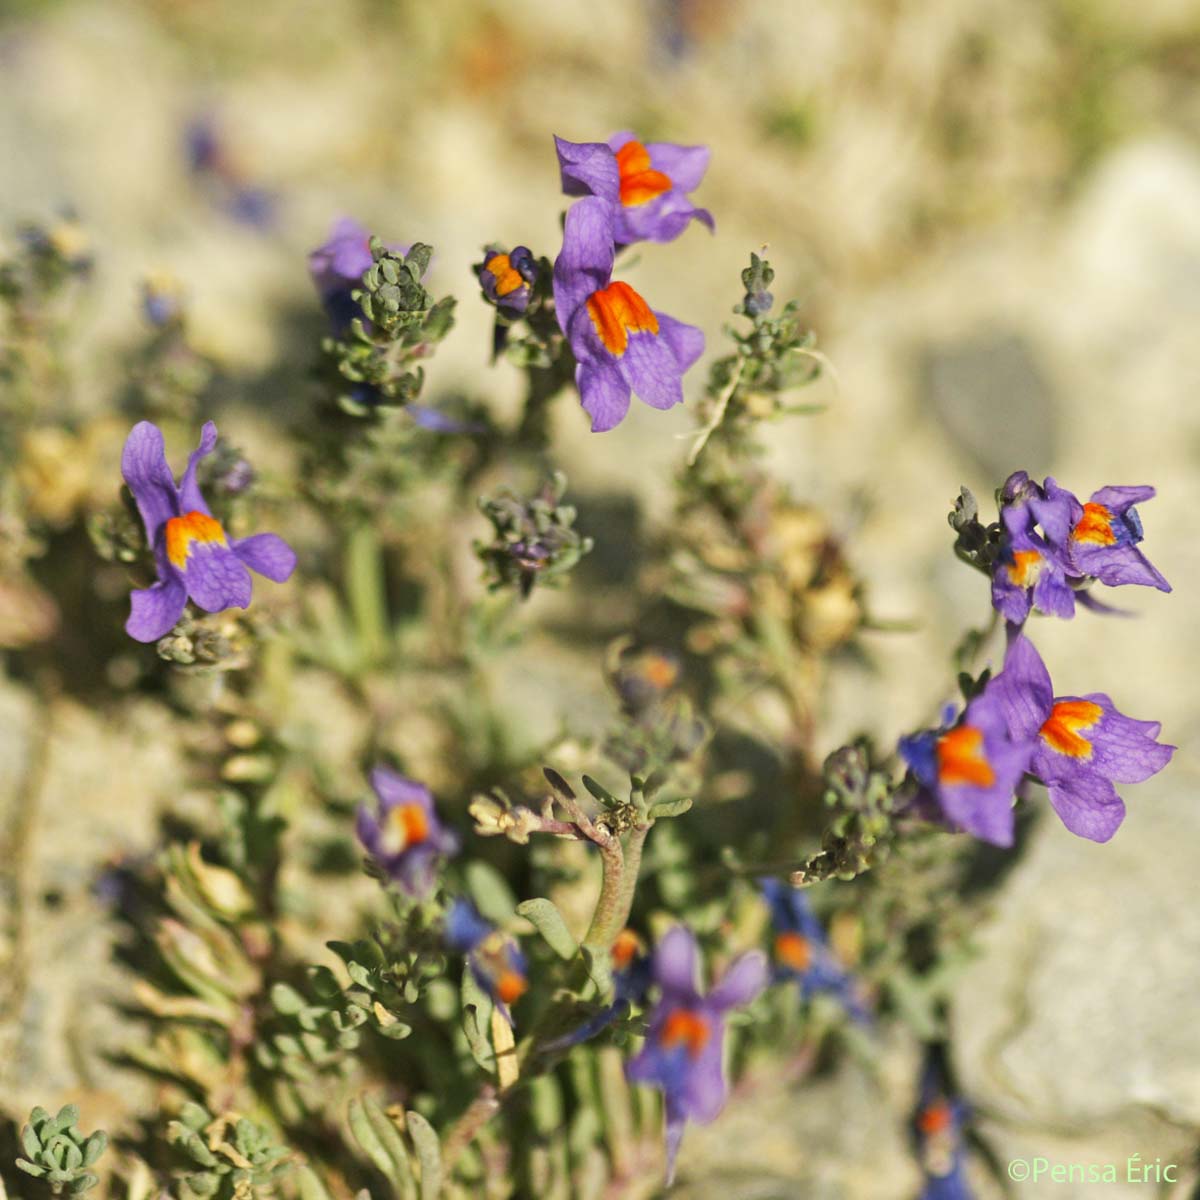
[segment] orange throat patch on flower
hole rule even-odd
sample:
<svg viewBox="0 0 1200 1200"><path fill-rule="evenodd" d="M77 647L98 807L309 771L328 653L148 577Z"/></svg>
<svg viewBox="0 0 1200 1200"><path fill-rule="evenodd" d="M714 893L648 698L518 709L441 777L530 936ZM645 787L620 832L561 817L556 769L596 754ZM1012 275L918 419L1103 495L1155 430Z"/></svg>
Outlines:
<svg viewBox="0 0 1200 1200"><path fill-rule="evenodd" d="M1031 550L1018 550L1013 552L1013 563L1007 569L1009 581L1016 587L1032 587L1036 582L1041 571L1042 555L1037 549Z"/></svg>
<svg viewBox="0 0 1200 1200"><path fill-rule="evenodd" d="M508 253L497 253L489 257L484 263L485 269L491 273L495 279L495 292L497 296L504 297L520 289L526 282L523 276L512 266Z"/></svg>
<svg viewBox="0 0 1200 1200"><path fill-rule="evenodd" d="M808 969L812 960L812 953L809 940L799 933L792 931L778 933L775 939L774 948L776 961L787 968L802 972Z"/></svg>
<svg viewBox="0 0 1200 1200"><path fill-rule="evenodd" d="M961 725L941 736L937 744L938 777L941 784L949 786L962 785L978 787L991 787L996 781L995 772L986 757L982 730L968 725Z"/></svg>
<svg viewBox="0 0 1200 1200"><path fill-rule="evenodd" d="M685 1008L672 1012L665 1022L660 1040L663 1048L669 1050L681 1046L686 1047L689 1057L696 1058L708 1041L711 1033L708 1021L700 1014Z"/></svg>
<svg viewBox="0 0 1200 1200"><path fill-rule="evenodd" d="M1044 742L1057 752L1076 759L1090 759L1094 750L1093 743L1083 736L1081 731L1089 730L1097 724L1103 714L1101 706L1091 701L1077 699L1055 702L1050 716L1040 728L1039 733Z"/></svg>
<svg viewBox="0 0 1200 1200"><path fill-rule="evenodd" d="M630 333L646 333L657 335L659 326L657 318L641 295L624 282L617 281L593 293L587 300L587 311L598 336L606 349L617 358L626 352Z"/></svg>
<svg viewBox="0 0 1200 1200"><path fill-rule="evenodd" d="M222 525L214 518L195 509L185 515L168 519L165 529L166 550L169 561L178 569L184 569L193 544L228 545Z"/></svg>
<svg viewBox="0 0 1200 1200"><path fill-rule="evenodd" d="M419 804L404 804L392 809L387 816L386 828L384 832L388 853L399 853L410 846L422 843L428 838L429 832L428 814Z"/></svg>
<svg viewBox="0 0 1200 1200"><path fill-rule="evenodd" d="M1095 545L1106 546L1115 544L1117 539L1112 527L1112 514L1108 508L1098 503L1090 502L1083 505L1083 515L1072 531L1072 537L1075 541Z"/></svg>
<svg viewBox="0 0 1200 1200"><path fill-rule="evenodd" d="M672 188L672 181L666 174L652 168L650 156L644 145L633 139L621 147L615 154L619 173L620 185L620 202L627 207L636 207L646 203Z"/></svg>

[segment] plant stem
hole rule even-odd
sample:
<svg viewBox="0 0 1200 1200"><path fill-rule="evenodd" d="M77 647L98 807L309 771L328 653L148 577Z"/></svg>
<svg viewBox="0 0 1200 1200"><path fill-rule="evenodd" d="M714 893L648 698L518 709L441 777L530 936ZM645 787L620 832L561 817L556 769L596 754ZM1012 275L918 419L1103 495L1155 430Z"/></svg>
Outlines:
<svg viewBox="0 0 1200 1200"><path fill-rule="evenodd" d="M381 549L377 535L371 525L365 522L356 526L351 532L347 543L345 564L347 595L358 636L363 659L371 663L378 662L386 652L389 634Z"/></svg>
<svg viewBox="0 0 1200 1200"><path fill-rule="evenodd" d="M500 1100L493 1084L487 1083L481 1089L479 1093L449 1132L442 1147L441 1155L445 1177L449 1178L453 1167L461 1152L472 1142L476 1135L500 1108Z"/></svg>
<svg viewBox="0 0 1200 1200"><path fill-rule="evenodd" d="M622 903L625 892L625 856L620 842L615 836L604 840L592 839L599 847L602 863L602 881L600 894L583 945L594 951L607 953L618 932L623 927L627 909L622 910Z"/></svg>
<svg viewBox="0 0 1200 1200"><path fill-rule="evenodd" d="M644 844L651 825L652 824L635 825L628 838L624 853L624 865L617 907L614 937L627 925L637 885Z"/></svg>

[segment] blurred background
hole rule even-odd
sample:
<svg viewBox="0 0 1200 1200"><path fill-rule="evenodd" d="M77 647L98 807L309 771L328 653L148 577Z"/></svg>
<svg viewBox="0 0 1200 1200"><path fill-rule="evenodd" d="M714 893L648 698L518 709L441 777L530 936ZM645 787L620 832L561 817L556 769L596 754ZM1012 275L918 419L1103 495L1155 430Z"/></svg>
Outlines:
<svg viewBox="0 0 1200 1200"><path fill-rule="evenodd" d="M1122 596L1135 618L1039 623L1036 637L1061 693L1108 692L1127 713L1164 722L1164 737L1182 748L1168 771L1130 793L1129 818L1113 843L1098 848L1047 820L1006 884L954 999L955 1065L994 1152L1064 1161L1191 1160L1200 1124L1200 904L1196 746L1200 709L1189 663L1200 651L1193 592L1200 575L1200 408L1200 10L1189 0L579 0L429 3L412 0L4 0L0 5L0 231L72 210L91 241L97 275L75 353L79 404L104 404L140 325L139 286L148 273L169 272L187 292L194 342L221 364L230 401L221 426L270 457L270 418L302 402L321 321L305 258L344 213L391 240L434 244L433 291L459 293L458 326L430 369L429 395L482 394L502 412L517 405L518 373L488 364L491 312L478 302L470 265L490 240L555 254L562 205L551 135L599 141L615 131L712 146L712 167L696 199L716 215L715 237L696 227L670 246L646 246L626 276L657 306L706 329L713 358L749 252L767 246L779 299L796 296L838 374L818 385L826 413L772 428L774 467L799 499L826 508L866 586L871 617L912 630L866 635L866 655L837 675L823 734L829 748L861 728L892 741L949 694L949 650L987 612L987 584L954 561L945 515L963 483L985 501L1012 469L1052 475L1081 495L1107 484L1155 484L1160 497L1143 508L1147 551L1177 591ZM20 687L0 683L0 823L9 845L36 790L38 824L20 865L0 853L4 893L41 897L46 939L87 959L87 926L66 924L53 897L117 842L133 846L174 763L149 706L112 723L74 701L63 701L46 749L46 716ZM685 1147L686 1174L740 1169L738 1198L780 1193L752 1189L755 1170L795 1179L802 1196L902 1197L913 1180L902 1129L852 1069L765 1109L739 1109ZM635 406L616 432L591 436L583 412L565 399L555 408L555 454L582 495L636 497L639 522L664 521L690 415ZM73 987L45 966L0 989L0 1098L9 1109L100 1089L62 1045L64 1023L101 1020L76 1008L30 1003ZM0 940L0 967L14 980L19 944ZM1147 1195L1144 1185L1104 1185L1103 1196ZM110 496L120 432L102 462ZM1061 1185L1055 1195L1096 1195L1096 1185Z"/></svg>

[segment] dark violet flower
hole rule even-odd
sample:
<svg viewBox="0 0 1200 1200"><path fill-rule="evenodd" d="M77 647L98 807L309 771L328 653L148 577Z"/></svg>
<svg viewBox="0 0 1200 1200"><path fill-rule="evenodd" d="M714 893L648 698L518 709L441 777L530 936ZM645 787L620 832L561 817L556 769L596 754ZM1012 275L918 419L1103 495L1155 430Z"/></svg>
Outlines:
<svg viewBox="0 0 1200 1200"><path fill-rule="evenodd" d="M586 198L575 203L567 213L562 250L554 266L554 292L557 317L577 360L576 379L584 409L591 415L593 432L611 430L626 416L632 391L653 408L667 409L683 401L682 376L705 349L702 331L655 310L627 283L611 280L614 252L610 207L598 198Z"/></svg>
<svg viewBox="0 0 1200 1200"><path fill-rule="evenodd" d="M358 811L356 829L359 840L383 872L413 898L420 899L428 894L433 885L438 860L456 853L459 847L458 837L441 824L435 811L431 793L425 786L384 767L376 767L371 772L370 781L378 802L376 812L363 805Z"/></svg>
<svg viewBox="0 0 1200 1200"><path fill-rule="evenodd" d="M370 247L371 232L351 217L342 217L335 221L326 242L310 253L308 263L310 274L331 323L339 336L348 331L354 318L362 316L362 309L351 293L362 286L362 277L374 262ZM408 248L395 243L386 243L387 248L400 255L408 254Z"/></svg>
<svg viewBox="0 0 1200 1200"><path fill-rule="evenodd" d="M249 183L229 150L215 119L209 114L190 121L184 132L184 151L190 169L210 190L216 203L237 221L261 230L271 228L276 222L278 197L267 189Z"/></svg>
<svg viewBox="0 0 1200 1200"><path fill-rule="evenodd" d="M1019 626L1027 619L1032 609L1066 619L1073 617L1075 609L1075 592L1068 581L1061 558L1034 529L1034 517L1029 505L1022 502L1002 507L1001 520L1005 533L1003 548L994 566L992 581L992 600L994 608L1008 621Z"/></svg>
<svg viewBox="0 0 1200 1200"><path fill-rule="evenodd" d="M528 990L528 970L526 958L515 941L488 923L469 900L460 897L454 901L447 916L445 933L446 941L450 948L467 956L469 968L480 987L489 995L504 1018L512 1025L510 1006Z"/></svg>
<svg viewBox="0 0 1200 1200"><path fill-rule="evenodd" d="M167 634L182 615L189 599L205 612L219 612L231 607L247 608L253 588L248 568L276 582L284 582L293 572L297 558L291 548L276 534L262 533L232 541L209 510L196 480L199 461L213 451L217 440L217 427L210 421L203 426L199 448L191 454L184 474L178 485L166 461L163 436L157 426L143 420L134 427L125 444L122 457L122 474L137 504L156 563L158 583L131 594L132 612L124 628L134 639L152 643Z"/></svg>
<svg viewBox="0 0 1200 1200"><path fill-rule="evenodd" d="M854 979L838 960L831 949L824 929L812 910L805 891L787 885L778 879L768 878L760 881L761 890L770 910L774 934L772 950L773 976L777 981L795 981L799 986L802 999L808 1002L815 994L824 993L836 997L855 1020L865 1023L870 1019L857 994Z"/></svg>
<svg viewBox="0 0 1200 1200"><path fill-rule="evenodd" d="M485 258L475 269L484 293L489 302L509 316L520 316L528 306L532 287L537 278L537 264L527 246L518 246L507 252L498 247L489 247L485 253Z"/></svg>
<svg viewBox="0 0 1200 1200"><path fill-rule="evenodd" d="M157 328L163 328L180 320L183 313L183 294L179 282L172 277L164 274L156 274L143 280L141 289L142 295L142 311L148 322Z"/></svg>
<svg viewBox="0 0 1200 1200"><path fill-rule="evenodd" d="M742 955L732 963L721 980L704 996L698 989L698 948L693 934L681 925L669 931L654 950L651 974L660 991L641 1052L627 1064L626 1071L630 1081L655 1085L665 1093L668 1185L674 1177L675 1160L687 1120L703 1124L712 1121L723 1107L728 1089L723 1067L724 1016L730 1009L751 1003L768 982L768 968L765 956L757 950Z"/></svg>
<svg viewBox="0 0 1200 1200"><path fill-rule="evenodd" d="M1137 547L1143 539L1143 528L1135 505L1155 497L1155 488L1148 486L1107 486L1093 493L1088 502L1082 503L1070 492L1060 487L1051 476L1044 483L1044 498L1031 504L1049 542L1062 550L1072 574L1114 587L1129 584L1149 586L1165 592L1172 591L1169 583Z"/></svg>
<svg viewBox="0 0 1200 1200"><path fill-rule="evenodd" d="M1033 739L1034 749L1028 770L1047 787L1051 804L1070 832L1101 843L1110 839L1125 817L1125 806L1114 787L1114 783L1137 783L1148 779L1166 766L1176 747L1157 742L1161 724L1131 719L1118 712L1108 695L1097 693L1081 697L1055 697L1048 671L1034 645L1020 634L1011 639L1003 671L992 684L1015 740Z"/></svg>
<svg viewBox="0 0 1200 1200"><path fill-rule="evenodd" d="M923 1071L917 1108L913 1116L913 1135L925 1182L919 1200L973 1200L973 1193L966 1178L963 1127L968 1115L967 1108L962 1100L949 1094L935 1058L931 1054Z"/></svg>
<svg viewBox="0 0 1200 1200"><path fill-rule="evenodd" d="M957 724L942 730L925 732L901 739L899 749L920 789L917 805L927 808L931 803L953 825L995 845L1011 846L1014 834L1013 797L1034 752L1032 734L1011 734L1003 701L997 690L997 680L992 680L979 695L972 699Z"/></svg>
<svg viewBox="0 0 1200 1200"><path fill-rule="evenodd" d="M629 131L614 135L608 142L574 143L555 137L563 190L568 195L598 197L612 206L613 238L619 246L638 241L668 242L679 236L691 220L698 219L712 230L714 221L708 210L694 206L687 195L698 187L709 165L710 152L707 146L685 146L663 142L643 145Z"/></svg>

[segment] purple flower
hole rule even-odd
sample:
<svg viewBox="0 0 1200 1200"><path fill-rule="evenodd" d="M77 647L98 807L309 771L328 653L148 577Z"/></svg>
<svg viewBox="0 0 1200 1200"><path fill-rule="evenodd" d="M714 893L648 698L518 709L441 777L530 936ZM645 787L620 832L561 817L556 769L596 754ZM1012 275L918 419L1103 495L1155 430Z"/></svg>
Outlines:
<svg viewBox="0 0 1200 1200"><path fill-rule="evenodd" d="M374 262L370 248L371 232L351 217L343 217L334 222L327 241L309 254L309 271L331 323L339 336L348 331L354 318L362 316L362 309L351 293L362 286L362 277ZM404 256L409 248L393 243L387 243L387 249Z"/></svg>
<svg viewBox="0 0 1200 1200"><path fill-rule="evenodd" d="M538 277L537 265L529 249L523 246L518 246L507 252L498 247L488 247L483 262L475 268L486 299L510 317L523 314L528 306L532 287Z"/></svg>
<svg viewBox="0 0 1200 1200"><path fill-rule="evenodd" d="M375 767L369 779L378 801L376 812L362 805L358 810L356 832L361 843L385 874L413 898L421 899L431 891L438 859L457 853L459 838L441 824L435 811L431 793L425 786L384 767Z"/></svg>
<svg viewBox="0 0 1200 1200"><path fill-rule="evenodd" d="M276 195L267 189L246 182L243 173L231 155L215 120L211 115L204 115L190 122L185 129L184 147L190 170L209 185L216 203L238 222L260 229L270 228L276 221L278 203Z"/></svg>
<svg viewBox="0 0 1200 1200"><path fill-rule="evenodd" d="M1120 713L1107 695L1098 693L1079 697L1054 697L1050 676L1034 645L1020 634L1011 639L1003 671L992 684L1015 740L1033 739L1034 749L1028 770L1047 787L1051 804L1070 832L1101 843L1110 839L1125 817L1125 807L1113 784L1143 782L1167 765L1176 747L1157 742L1161 724L1135 720Z"/></svg>
<svg viewBox="0 0 1200 1200"><path fill-rule="evenodd" d="M1113 587L1129 584L1149 586L1165 592L1172 591L1169 583L1137 547L1143 539L1143 528L1135 505L1155 497L1155 488L1148 486L1108 486L1094 492L1087 503L1081 502L1049 476L1044 483L1044 499L1032 501L1031 505L1051 544L1061 549L1073 574Z"/></svg>
<svg viewBox="0 0 1200 1200"><path fill-rule="evenodd" d="M733 962L719 983L705 996L698 989L698 949L693 933L679 925L666 934L654 951L652 973L661 993L652 1013L643 1049L625 1068L630 1081L653 1084L664 1091L667 1134L667 1183L672 1182L677 1154L687 1120L708 1124L718 1115L726 1099L728 1088L723 1068L724 1016L730 1009L750 1003L765 987L769 972L765 956L757 950L742 955Z"/></svg>
<svg viewBox="0 0 1200 1200"><path fill-rule="evenodd" d="M1017 625L1024 623L1033 608L1043 613L1067 619L1073 617L1075 609L1075 592L1068 582L1061 558L1034 529L1034 519L1030 506L1022 502L1002 507L1001 522L1005 532L1002 550L994 565L992 583L992 600L994 608L1008 621Z"/></svg>
<svg viewBox="0 0 1200 1200"><path fill-rule="evenodd" d="M700 330L652 309L629 284L611 279L614 252L610 207L598 198L587 198L574 203L566 217L563 246L554 268L554 292L557 317L577 360L576 379L584 409L591 415L593 432L611 430L626 416L632 391L653 408L666 409L683 402L682 375L704 351L704 336Z"/></svg>
<svg viewBox="0 0 1200 1200"><path fill-rule="evenodd" d="M925 1178L925 1186L918 1200L973 1200L973 1194L966 1177L963 1127L967 1118L967 1109L962 1100L949 1094L943 1076L935 1058L931 1054L924 1068L917 1108L913 1116L913 1131L918 1155Z"/></svg>
<svg viewBox="0 0 1200 1200"><path fill-rule="evenodd" d="M997 689L998 680L993 680L967 706L959 721L947 729L925 732L901 739L899 750L920 787L916 803L921 807L935 806L951 824L997 846L1011 846L1014 834L1013 798L1034 750L1031 733L1018 736L1010 731L1003 700Z"/></svg>
<svg viewBox="0 0 1200 1200"><path fill-rule="evenodd" d="M826 993L838 999L855 1020L865 1023L870 1019L856 993L855 982L830 949L824 928L813 912L804 891L786 885L778 879L768 878L760 881L761 891L770 909L773 929L773 977L778 981L795 981L799 986L802 999L807 1002L817 993Z"/></svg>
<svg viewBox="0 0 1200 1200"><path fill-rule="evenodd" d="M563 190L567 195L599 197L612 207L613 236L619 246L639 241L670 242L680 235L693 218L714 229L711 213L692 204L687 194L698 187L708 167L710 152L706 146L683 146L671 143L640 143L629 131L615 134L607 143L574 143L555 137Z"/></svg>
<svg viewBox="0 0 1200 1200"><path fill-rule="evenodd" d="M467 955L468 965L477 983L491 998L497 1009L509 1023L513 1024L510 1008L528 989L528 966L524 955L514 940L486 922L469 900L460 898L455 900L447 916L445 932L446 941L450 948Z"/></svg>
<svg viewBox="0 0 1200 1200"><path fill-rule="evenodd" d="M217 427L210 421L203 426L199 448L191 454L184 474L178 486L166 460L163 436L157 426L143 420L134 427L125 444L122 457L122 474L137 504L156 563L158 583L131 593L132 612L124 628L137 641L152 642L164 636L179 620L189 599L205 612L219 612L231 607L247 608L253 588L247 567L276 582L284 582L293 572L297 558L289 546L276 534L262 533L234 541L212 515L200 491L196 478L199 461L213 451L217 440Z"/></svg>

